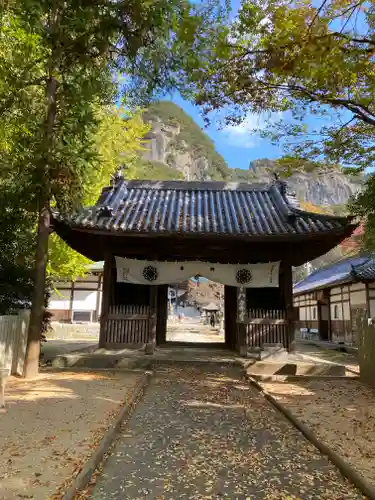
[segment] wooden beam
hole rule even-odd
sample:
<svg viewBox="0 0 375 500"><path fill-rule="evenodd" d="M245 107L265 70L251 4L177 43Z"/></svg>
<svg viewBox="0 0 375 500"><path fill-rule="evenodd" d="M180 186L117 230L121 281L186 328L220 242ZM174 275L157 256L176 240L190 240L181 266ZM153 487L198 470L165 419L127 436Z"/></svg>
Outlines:
<svg viewBox="0 0 375 500"><path fill-rule="evenodd" d="M236 287L224 286L224 311L225 317L224 321L225 337L225 342L227 347L231 349L236 349L236 343L237 325L236 321L237 295L237 291Z"/></svg>
<svg viewBox="0 0 375 500"><path fill-rule="evenodd" d="M111 253L107 253L105 257L104 269L103 280L102 301L100 321L99 347L105 347L106 341L106 325L108 317L110 301L110 296L112 273L112 260L113 258Z"/></svg>
<svg viewBox="0 0 375 500"><path fill-rule="evenodd" d="M231 235L209 236L203 236L199 234L193 234L186 236L169 235L163 236L154 236L150 234L145 238L141 234L129 235L124 235L101 231L96 234L90 231L82 232L63 225L59 225L58 234L73 248L95 261L101 260L109 248L113 255L150 259L152 254L157 255L159 260L203 260L224 263L241 263L278 261L286 259L295 266L324 254L345 238L347 229L321 234L307 234L253 237L249 239Z"/></svg>
<svg viewBox="0 0 375 500"><path fill-rule="evenodd" d="M288 352L295 352L295 339L294 318L293 295L292 270L291 264L287 261L282 261L282 283L284 294L286 317L287 324L286 327L286 332L287 336L286 343L288 345L284 346L288 349Z"/></svg>
<svg viewBox="0 0 375 500"><path fill-rule="evenodd" d="M168 285L159 285L158 288L157 316L157 320L156 344L161 345L166 343L166 335L168 315L168 307L169 303L168 298Z"/></svg>
<svg viewBox="0 0 375 500"><path fill-rule="evenodd" d="M365 283L366 297L366 306L367 318L371 318L370 303L370 296L369 283L367 282Z"/></svg>
<svg viewBox="0 0 375 500"><path fill-rule="evenodd" d="M96 303L95 317L95 321L98 321L99 313L100 300L102 279L102 274L100 274L98 280Z"/></svg>

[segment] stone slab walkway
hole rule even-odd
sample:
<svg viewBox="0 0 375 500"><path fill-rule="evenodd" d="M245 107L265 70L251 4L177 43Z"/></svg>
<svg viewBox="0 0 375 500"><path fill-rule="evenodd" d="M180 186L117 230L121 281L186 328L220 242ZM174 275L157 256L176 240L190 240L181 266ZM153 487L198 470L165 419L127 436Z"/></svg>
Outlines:
<svg viewBox="0 0 375 500"><path fill-rule="evenodd" d="M297 342L297 348L296 350L297 354L300 354L313 361L316 360L322 362L334 364L344 365L348 369L356 373L359 373L359 367L357 355L340 352L332 349L325 349L316 345L306 343L302 342Z"/></svg>
<svg viewBox="0 0 375 500"><path fill-rule="evenodd" d="M269 404L259 392L242 381L240 370L228 367L215 370L203 367L175 367L171 368L159 368L152 383L120 437L111 455L105 464L91 495L93 500L120 499L270 499L304 499L358 499L363 498L359 492L342 478L337 470L278 412Z"/></svg>

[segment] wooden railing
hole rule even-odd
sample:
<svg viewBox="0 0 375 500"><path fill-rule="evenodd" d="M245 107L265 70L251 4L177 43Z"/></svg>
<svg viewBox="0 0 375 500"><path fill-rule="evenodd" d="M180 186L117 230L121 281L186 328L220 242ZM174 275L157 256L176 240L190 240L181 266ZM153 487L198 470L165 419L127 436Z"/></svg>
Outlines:
<svg viewBox="0 0 375 500"><path fill-rule="evenodd" d="M265 344L280 344L287 345L287 327L286 314L285 310L253 309L247 311L247 317L245 325L246 329L246 343L248 347L261 347Z"/></svg>
<svg viewBox="0 0 375 500"><path fill-rule="evenodd" d="M150 310L148 306L128 305L109 306L109 310L106 325L106 344L142 344L148 342L149 336Z"/></svg>

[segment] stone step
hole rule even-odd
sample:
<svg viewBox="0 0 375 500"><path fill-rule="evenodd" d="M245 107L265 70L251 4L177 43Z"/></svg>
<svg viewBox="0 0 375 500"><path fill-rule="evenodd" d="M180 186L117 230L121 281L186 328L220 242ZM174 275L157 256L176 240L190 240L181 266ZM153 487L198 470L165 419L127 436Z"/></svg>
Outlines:
<svg viewBox="0 0 375 500"><path fill-rule="evenodd" d="M339 365L317 364L300 362L296 363L264 361L254 362L247 370L248 375L277 375L318 376L345 376L346 370L344 366Z"/></svg>

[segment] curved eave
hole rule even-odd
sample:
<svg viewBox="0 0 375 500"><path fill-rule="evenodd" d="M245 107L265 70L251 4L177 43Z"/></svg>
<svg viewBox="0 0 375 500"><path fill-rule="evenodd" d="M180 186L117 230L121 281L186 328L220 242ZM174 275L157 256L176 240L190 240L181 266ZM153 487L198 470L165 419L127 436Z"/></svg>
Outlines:
<svg viewBox="0 0 375 500"><path fill-rule="evenodd" d="M330 238L334 236L344 234L346 238L351 235L357 226L357 224L348 224L332 228L327 228L310 232L299 232L295 231L285 232L272 232L253 234L245 233L205 232L193 231L195 232L169 231L148 231L135 229L124 231L120 229L113 230L106 227L99 227L87 224L83 225L66 222L61 220L53 219L54 230L59 234L59 228L63 227L67 230L77 233L90 233L105 236L109 235L118 237L147 238L175 238L200 239L204 238L209 239L215 239L217 238L236 241L240 240L247 241L266 241L264 242L292 240L291 241L311 239Z"/></svg>
<svg viewBox="0 0 375 500"><path fill-rule="evenodd" d="M297 297L298 296L313 293L317 291L323 290L327 288L330 288L349 283L359 281L355 279L354 279L350 273L349 275L341 279L334 280L328 283L304 289L302 291L298 290L293 290L293 296Z"/></svg>
<svg viewBox="0 0 375 500"><path fill-rule="evenodd" d="M293 214L299 217L303 217L312 218L316 220L326 221L330 221L339 223L343 225L351 224L355 220L355 216L336 216L329 214L323 214L315 212L307 211L294 207L290 207ZM359 224L355 223L356 228Z"/></svg>
<svg viewBox="0 0 375 500"><path fill-rule="evenodd" d="M190 256L193 261L195 256L207 246L213 247L211 253L213 258L223 252L232 251L234 261L237 247L247 254L250 259L254 251L261 247L266 249L276 260L280 257L278 253L280 249L287 249L292 265L297 266L325 253L349 236L357 225L349 225L331 230L319 231L307 233L268 234L260 235L238 234L173 233L163 232L158 233L133 231L123 232L112 232L105 229L91 228L70 225L63 221L54 220L54 229L61 238L74 249L94 261L104 260L105 251L110 251L112 246L118 255L120 249L123 256L128 255L126 250L137 243L149 257L159 245L164 255L168 256L169 249L172 256L176 246L181 250L186 241L186 261ZM250 248L253 243L255 248Z"/></svg>

